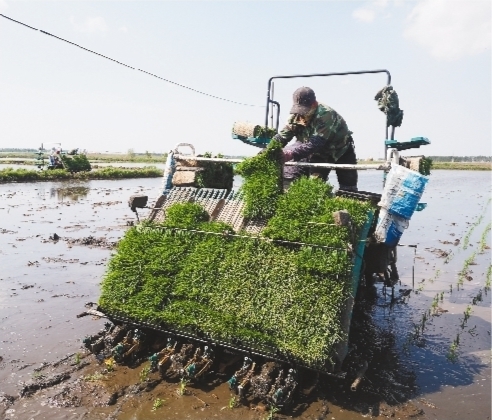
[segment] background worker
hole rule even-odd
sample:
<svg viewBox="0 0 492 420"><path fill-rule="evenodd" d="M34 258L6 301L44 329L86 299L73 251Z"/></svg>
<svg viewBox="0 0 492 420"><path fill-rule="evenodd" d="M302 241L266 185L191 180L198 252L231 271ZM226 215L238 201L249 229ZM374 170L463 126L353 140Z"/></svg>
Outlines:
<svg viewBox="0 0 492 420"><path fill-rule="evenodd" d="M301 87L293 93L293 104L287 124L274 138L282 143L285 161L306 161L314 163L357 164L352 134L344 119L333 109L323 104L317 102L314 91L308 87ZM336 172L340 190L357 191L357 185L358 177L357 170L347 170L337 169ZM311 168L309 172L301 171L297 168L286 166L284 170L284 178L291 180L296 178L303 174L321 178L326 181L331 169ZM286 145L295 137L297 141L291 145Z"/></svg>

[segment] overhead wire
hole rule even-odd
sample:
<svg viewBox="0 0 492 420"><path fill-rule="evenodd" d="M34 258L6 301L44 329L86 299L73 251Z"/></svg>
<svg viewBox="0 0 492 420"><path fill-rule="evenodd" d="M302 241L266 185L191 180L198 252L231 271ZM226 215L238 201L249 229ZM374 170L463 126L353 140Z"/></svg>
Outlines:
<svg viewBox="0 0 492 420"><path fill-rule="evenodd" d="M257 105L244 103L224 98L204 92L182 84L173 81L152 73L145 70L134 67L97 52L84 47L78 44L43 30L35 28L20 21L14 19L3 14L0 14L3 17L11 21L31 29L38 31L43 34L47 35L56 39L62 41L86 51L131 69L136 70L166 82L174 85L191 91L205 96L235 104L244 106L257 107L266 107L263 105Z"/></svg>

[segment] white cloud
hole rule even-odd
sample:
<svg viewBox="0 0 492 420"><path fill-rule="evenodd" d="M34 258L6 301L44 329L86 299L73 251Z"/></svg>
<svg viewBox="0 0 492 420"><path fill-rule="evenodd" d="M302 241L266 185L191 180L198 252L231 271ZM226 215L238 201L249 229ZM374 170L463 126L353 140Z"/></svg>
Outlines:
<svg viewBox="0 0 492 420"><path fill-rule="evenodd" d="M376 12L373 10L369 8L362 7L353 11L352 16L357 20L364 22L373 22L376 16Z"/></svg>
<svg viewBox="0 0 492 420"><path fill-rule="evenodd" d="M119 31L126 33L128 32L128 28L125 26L123 26L119 28Z"/></svg>
<svg viewBox="0 0 492 420"><path fill-rule="evenodd" d="M76 22L74 16L70 16L70 21L75 31L80 32L89 33L104 32L108 31L108 27L103 17L100 16L87 18L82 24Z"/></svg>
<svg viewBox="0 0 492 420"><path fill-rule="evenodd" d="M439 59L450 60L456 60L464 56L478 54L490 48L491 44L491 3L485 0L463 1L435 0L423 0L418 3L407 18L408 24L403 35L408 39L416 42L421 45L433 56Z"/></svg>
<svg viewBox="0 0 492 420"><path fill-rule="evenodd" d="M0 0L0 12L3 12L7 10L8 9L8 5L6 1L7 0Z"/></svg>

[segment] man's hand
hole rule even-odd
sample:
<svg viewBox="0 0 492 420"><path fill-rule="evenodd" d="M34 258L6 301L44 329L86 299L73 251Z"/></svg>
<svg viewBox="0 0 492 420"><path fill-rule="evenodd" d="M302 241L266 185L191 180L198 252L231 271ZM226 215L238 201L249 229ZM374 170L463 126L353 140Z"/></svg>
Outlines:
<svg viewBox="0 0 492 420"><path fill-rule="evenodd" d="M283 161L284 163L293 159L293 152L290 150L285 150L285 149L281 152L283 152Z"/></svg>

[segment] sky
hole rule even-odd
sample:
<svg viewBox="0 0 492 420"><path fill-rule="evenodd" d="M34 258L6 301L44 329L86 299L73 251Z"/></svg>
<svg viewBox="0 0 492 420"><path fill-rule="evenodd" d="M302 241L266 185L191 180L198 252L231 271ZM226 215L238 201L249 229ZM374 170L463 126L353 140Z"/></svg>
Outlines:
<svg viewBox="0 0 492 420"><path fill-rule="evenodd" d="M237 120L263 125L268 81L271 76L387 69L404 113L403 125L395 130L395 140L404 141L421 136L430 139L431 145L403 153L407 155L491 155L491 2L478 0L456 1L449 0L303 1L22 1L0 0L0 13L135 68L129 68L0 16L0 147L36 148L42 144L61 143L64 149L78 148L103 152L167 152L180 143L192 143L198 153L209 152L240 156L254 155L259 150L231 138L231 128ZM281 105L280 126L285 124L292 102L292 92L300 86L309 86L315 91L318 101L329 105L343 116L352 132L358 158L381 158L384 150L385 116L378 108L373 96L388 83L386 73L375 74L275 80L274 97ZM191 89L184 88L149 75L136 69L144 70ZM193 89L228 101L197 93Z"/></svg>

